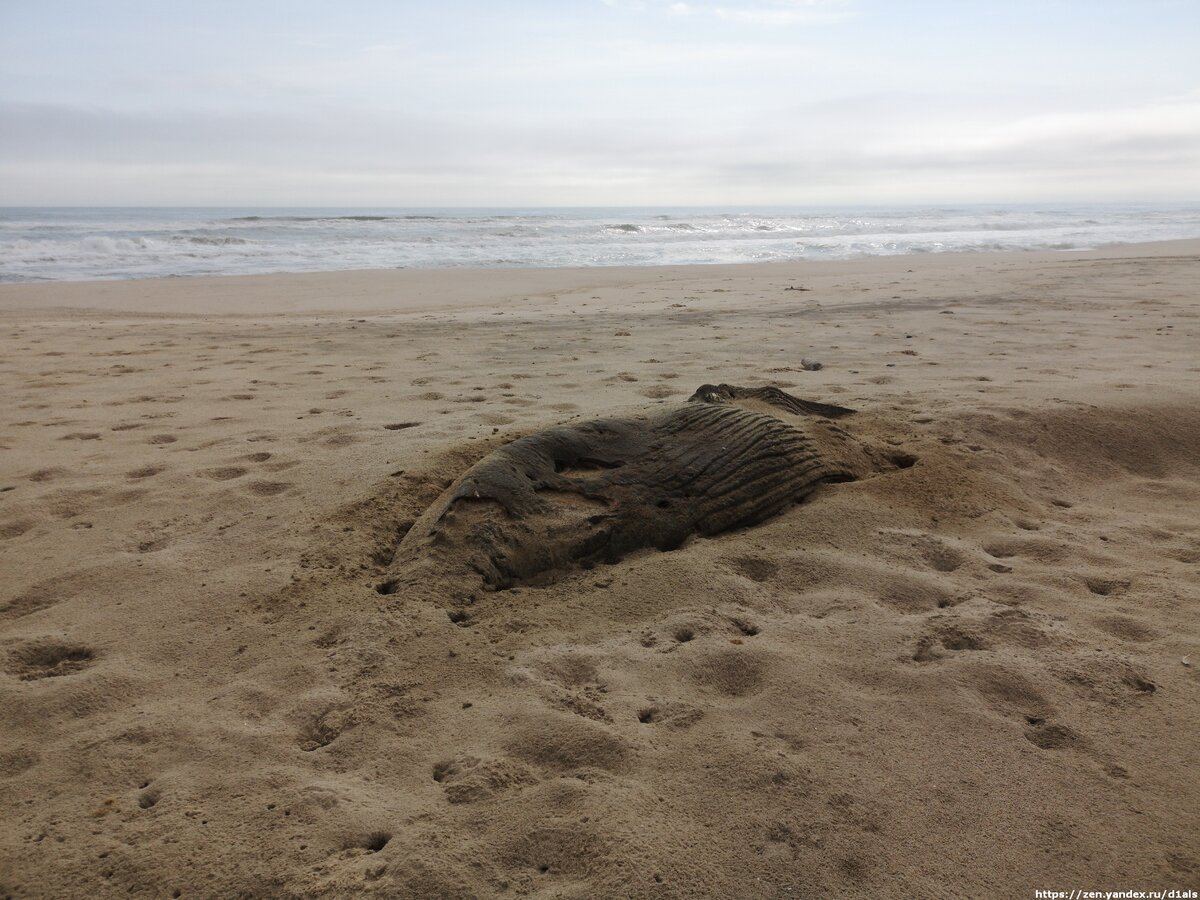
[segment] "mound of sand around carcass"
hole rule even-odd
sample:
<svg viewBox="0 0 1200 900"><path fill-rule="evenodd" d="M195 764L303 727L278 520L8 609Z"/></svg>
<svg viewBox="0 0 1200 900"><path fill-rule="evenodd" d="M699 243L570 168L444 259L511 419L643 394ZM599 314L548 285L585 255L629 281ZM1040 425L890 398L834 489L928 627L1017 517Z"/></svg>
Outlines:
<svg viewBox="0 0 1200 900"><path fill-rule="evenodd" d="M379 588L385 594L425 578L428 571L462 570L465 580L494 589L537 580L549 581L568 568L616 561L643 547L674 551L695 534L709 536L759 523L807 497L821 485L853 480L878 467L895 468L894 455L862 446L832 420L853 414L848 408L800 400L778 389L703 385L687 403L620 419L595 420L536 432L501 448L466 471L418 520L397 548L392 574Z"/></svg>

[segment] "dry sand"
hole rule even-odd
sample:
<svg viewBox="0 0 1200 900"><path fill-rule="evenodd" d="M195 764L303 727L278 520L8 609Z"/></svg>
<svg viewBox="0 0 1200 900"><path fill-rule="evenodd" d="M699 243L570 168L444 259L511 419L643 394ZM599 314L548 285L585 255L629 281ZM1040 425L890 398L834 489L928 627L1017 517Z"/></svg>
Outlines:
<svg viewBox="0 0 1200 900"><path fill-rule="evenodd" d="M782 897L805 896L1032 897L1034 889L1160 889L1200 887L1200 573L1200 241L1071 254L902 257L842 263L601 270L384 272L2 287L0 511L0 896ZM435 572L420 591L376 592L402 532L462 470L503 442L550 424L680 402L703 382L764 385L861 410L839 425L912 465L821 491L765 524L507 591L470 591Z"/></svg>

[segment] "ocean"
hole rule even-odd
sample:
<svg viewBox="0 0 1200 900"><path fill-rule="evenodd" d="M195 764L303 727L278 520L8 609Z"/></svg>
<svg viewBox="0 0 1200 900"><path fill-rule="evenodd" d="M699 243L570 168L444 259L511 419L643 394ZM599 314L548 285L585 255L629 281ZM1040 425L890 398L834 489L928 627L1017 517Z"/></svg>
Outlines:
<svg viewBox="0 0 1200 900"><path fill-rule="evenodd" d="M590 208L492 209L168 208L0 208L0 282L60 281L419 267L546 267L730 263L944 252L1019 250L1083 250L1119 243L1200 237L1200 204L1156 204L861 208Z"/></svg>

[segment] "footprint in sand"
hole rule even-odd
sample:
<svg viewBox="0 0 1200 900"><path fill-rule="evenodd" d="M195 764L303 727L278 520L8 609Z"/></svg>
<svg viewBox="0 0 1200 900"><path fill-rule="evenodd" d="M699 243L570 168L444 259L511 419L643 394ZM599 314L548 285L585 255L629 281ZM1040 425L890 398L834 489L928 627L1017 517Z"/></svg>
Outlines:
<svg viewBox="0 0 1200 900"><path fill-rule="evenodd" d="M344 732L352 728L359 722L353 709L345 705L333 704L317 709L303 716L296 737L297 745L303 752L313 752L332 743Z"/></svg>
<svg viewBox="0 0 1200 900"><path fill-rule="evenodd" d="M512 424L515 420L511 417L500 414L492 413L480 413L475 416L475 419L486 425L499 426Z"/></svg>
<svg viewBox="0 0 1200 900"><path fill-rule="evenodd" d="M37 523L31 519L16 519L0 523L0 540L5 540L15 538L24 534L32 528Z"/></svg>
<svg viewBox="0 0 1200 900"><path fill-rule="evenodd" d="M1125 579L1116 579L1100 577L1086 577L1085 583L1089 591L1093 594L1105 597L1123 593L1129 589L1131 582Z"/></svg>
<svg viewBox="0 0 1200 900"><path fill-rule="evenodd" d="M127 472L126 476L131 479L141 479L151 477L165 471L165 467L159 466L146 466Z"/></svg>
<svg viewBox="0 0 1200 900"><path fill-rule="evenodd" d="M639 392L641 395L650 399L664 399L681 393L681 391L662 385L658 385L648 387Z"/></svg>
<svg viewBox="0 0 1200 900"><path fill-rule="evenodd" d="M235 479L247 474L247 469L235 466L227 466L198 471L200 472L196 473L202 477L217 481L225 481Z"/></svg>
<svg viewBox="0 0 1200 900"><path fill-rule="evenodd" d="M778 574L779 568L778 564L764 558L745 556L747 557L739 557L728 560L729 566L737 573L755 582L762 583L770 580Z"/></svg>
<svg viewBox="0 0 1200 900"><path fill-rule="evenodd" d="M256 481L247 485L250 492L259 496L273 496L281 493L292 487L291 483L282 482Z"/></svg>
<svg viewBox="0 0 1200 900"><path fill-rule="evenodd" d="M683 729L688 728L697 723L704 715L703 710L685 703L673 702L662 702L650 697L648 703L637 711L636 716L638 722L644 725L664 726L675 729Z"/></svg>
<svg viewBox="0 0 1200 900"><path fill-rule="evenodd" d="M145 540L139 543L137 549L141 553L150 553L159 551L164 549L171 543L170 538L166 536Z"/></svg>
<svg viewBox="0 0 1200 900"><path fill-rule="evenodd" d="M1112 655L1092 654L1064 659L1054 667L1056 677L1090 699L1116 707L1124 706L1132 702L1138 702L1156 693L1158 686L1147 673L1127 657Z"/></svg>
<svg viewBox="0 0 1200 900"><path fill-rule="evenodd" d="M1035 615L1017 608L1005 607L986 616L936 616L931 619L926 634L919 639L912 657L917 662L924 663L953 657L963 651L989 651L1004 647L1034 649L1062 643L1064 639L1061 633L1055 631L1055 621L1045 616Z"/></svg>
<svg viewBox="0 0 1200 900"><path fill-rule="evenodd" d="M920 639L912 656L913 661L924 663L945 658L947 650L953 653L964 651L976 651L989 649L988 644L972 627L964 625L941 625L936 628L935 633L927 635Z"/></svg>
<svg viewBox="0 0 1200 900"><path fill-rule="evenodd" d="M972 596L970 592L956 592L948 589L935 579L920 573L904 574L897 571L890 580L885 590L881 592L879 600L882 604L900 613L912 615L931 612L940 609L948 609L964 603Z"/></svg>
<svg viewBox="0 0 1200 900"><path fill-rule="evenodd" d="M1052 751L1074 751L1090 757L1112 778L1123 779L1129 778L1129 772L1125 767L1112 762L1108 755L1096 749L1088 739L1073 729L1065 725L1049 722L1041 716L1028 715L1024 717L1027 727L1024 733L1025 739L1041 750Z"/></svg>
<svg viewBox="0 0 1200 900"><path fill-rule="evenodd" d="M1030 727L1025 731L1025 736L1028 741L1043 750L1086 749L1088 745L1087 741L1079 734L1067 726L1047 723L1042 717L1030 716L1025 719Z"/></svg>
<svg viewBox="0 0 1200 900"><path fill-rule="evenodd" d="M1095 620L1098 628L1121 640L1139 643L1156 640L1160 635L1153 628L1135 619L1126 616L1116 615L1112 615Z"/></svg>
<svg viewBox="0 0 1200 900"><path fill-rule="evenodd" d="M934 535L922 531L887 529L880 532L881 537L907 549L920 558L924 565L937 572L946 573L955 571L965 564L967 557L962 551ZM905 464L911 458L915 463L915 458L896 455L891 462L899 468L911 468L912 463Z"/></svg>
<svg viewBox="0 0 1200 900"><path fill-rule="evenodd" d="M767 669L766 660L752 650L729 649L707 652L694 659L689 660L689 674L692 680L700 686L729 697L741 697L757 693L764 685Z"/></svg>
<svg viewBox="0 0 1200 900"><path fill-rule="evenodd" d="M1051 538L1039 537L1018 538L1005 536L985 544L982 548L987 554L996 559L1004 559L1020 556L1041 563L1050 564L1060 562L1069 555L1070 549L1067 545Z"/></svg>
<svg viewBox="0 0 1200 900"><path fill-rule="evenodd" d="M70 474L67 470L61 467L54 467L52 468L40 469L27 476L27 480L37 483L51 482L62 476Z"/></svg>
<svg viewBox="0 0 1200 900"><path fill-rule="evenodd" d="M503 758L483 760L477 757L462 755L440 761L433 766L432 775L434 781L441 784L448 802L455 804L476 802L496 795L516 786L535 783L539 780L531 769L512 760Z"/></svg>
<svg viewBox="0 0 1200 900"><path fill-rule="evenodd" d="M35 641L18 648L10 653L7 671L23 681L29 681L70 675L87 668L93 664L96 656L95 651L85 645L50 641Z"/></svg>
<svg viewBox="0 0 1200 900"><path fill-rule="evenodd" d="M1009 662L990 663L986 662L977 662L958 676L983 698L990 707L1005 715L1035 713L1030 718L1044 717L1053 708L1034 681Z"/></svg>
<svg viewBox="0 0 1200 900"><path fill-rule="evenodd" d="M761 628L750 619L743 616L733 616L729 618L730 625L743 637L753 637L761 634ZM741 643L735 639L734 643Z"/></svg>
<svg viewBox="0 0 1200 900"><path fill-rule="evenodd" d="M633 749L623 738L599 723L563 713L528 714L514 722L507 735L505 749L515 757L533 766L554 772L564 773L585 769L598 769L616 772L627 768L633 756Z"/></svg>
<svg viewBox="0 0 1200 900"><path fill-rule="evenodd" d="M0 751L0 778L9 778L20 774L37 765L41 758L37 752L29 748L19 747L8 751Z"/></svg>

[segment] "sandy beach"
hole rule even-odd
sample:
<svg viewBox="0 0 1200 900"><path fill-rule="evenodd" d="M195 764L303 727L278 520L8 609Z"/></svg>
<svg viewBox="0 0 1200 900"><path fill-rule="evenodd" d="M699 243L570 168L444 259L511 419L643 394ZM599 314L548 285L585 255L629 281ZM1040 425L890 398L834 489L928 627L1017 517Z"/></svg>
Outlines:
<svg viewBox="0 0 1200 900"><path fill-rule="evenodd" d="M1076 252L897 256L838 262L648 268L412 270L0 286L0 897L1034 897L1034 890L1200 889L1200 240ZM649 413L683 403L704 383L765 387L858 411L836 424L888 465L817 493L761 524L491 592L436 567L387 594L398 544L428 506L473 464L509 441L558 423Z"/></svg>

